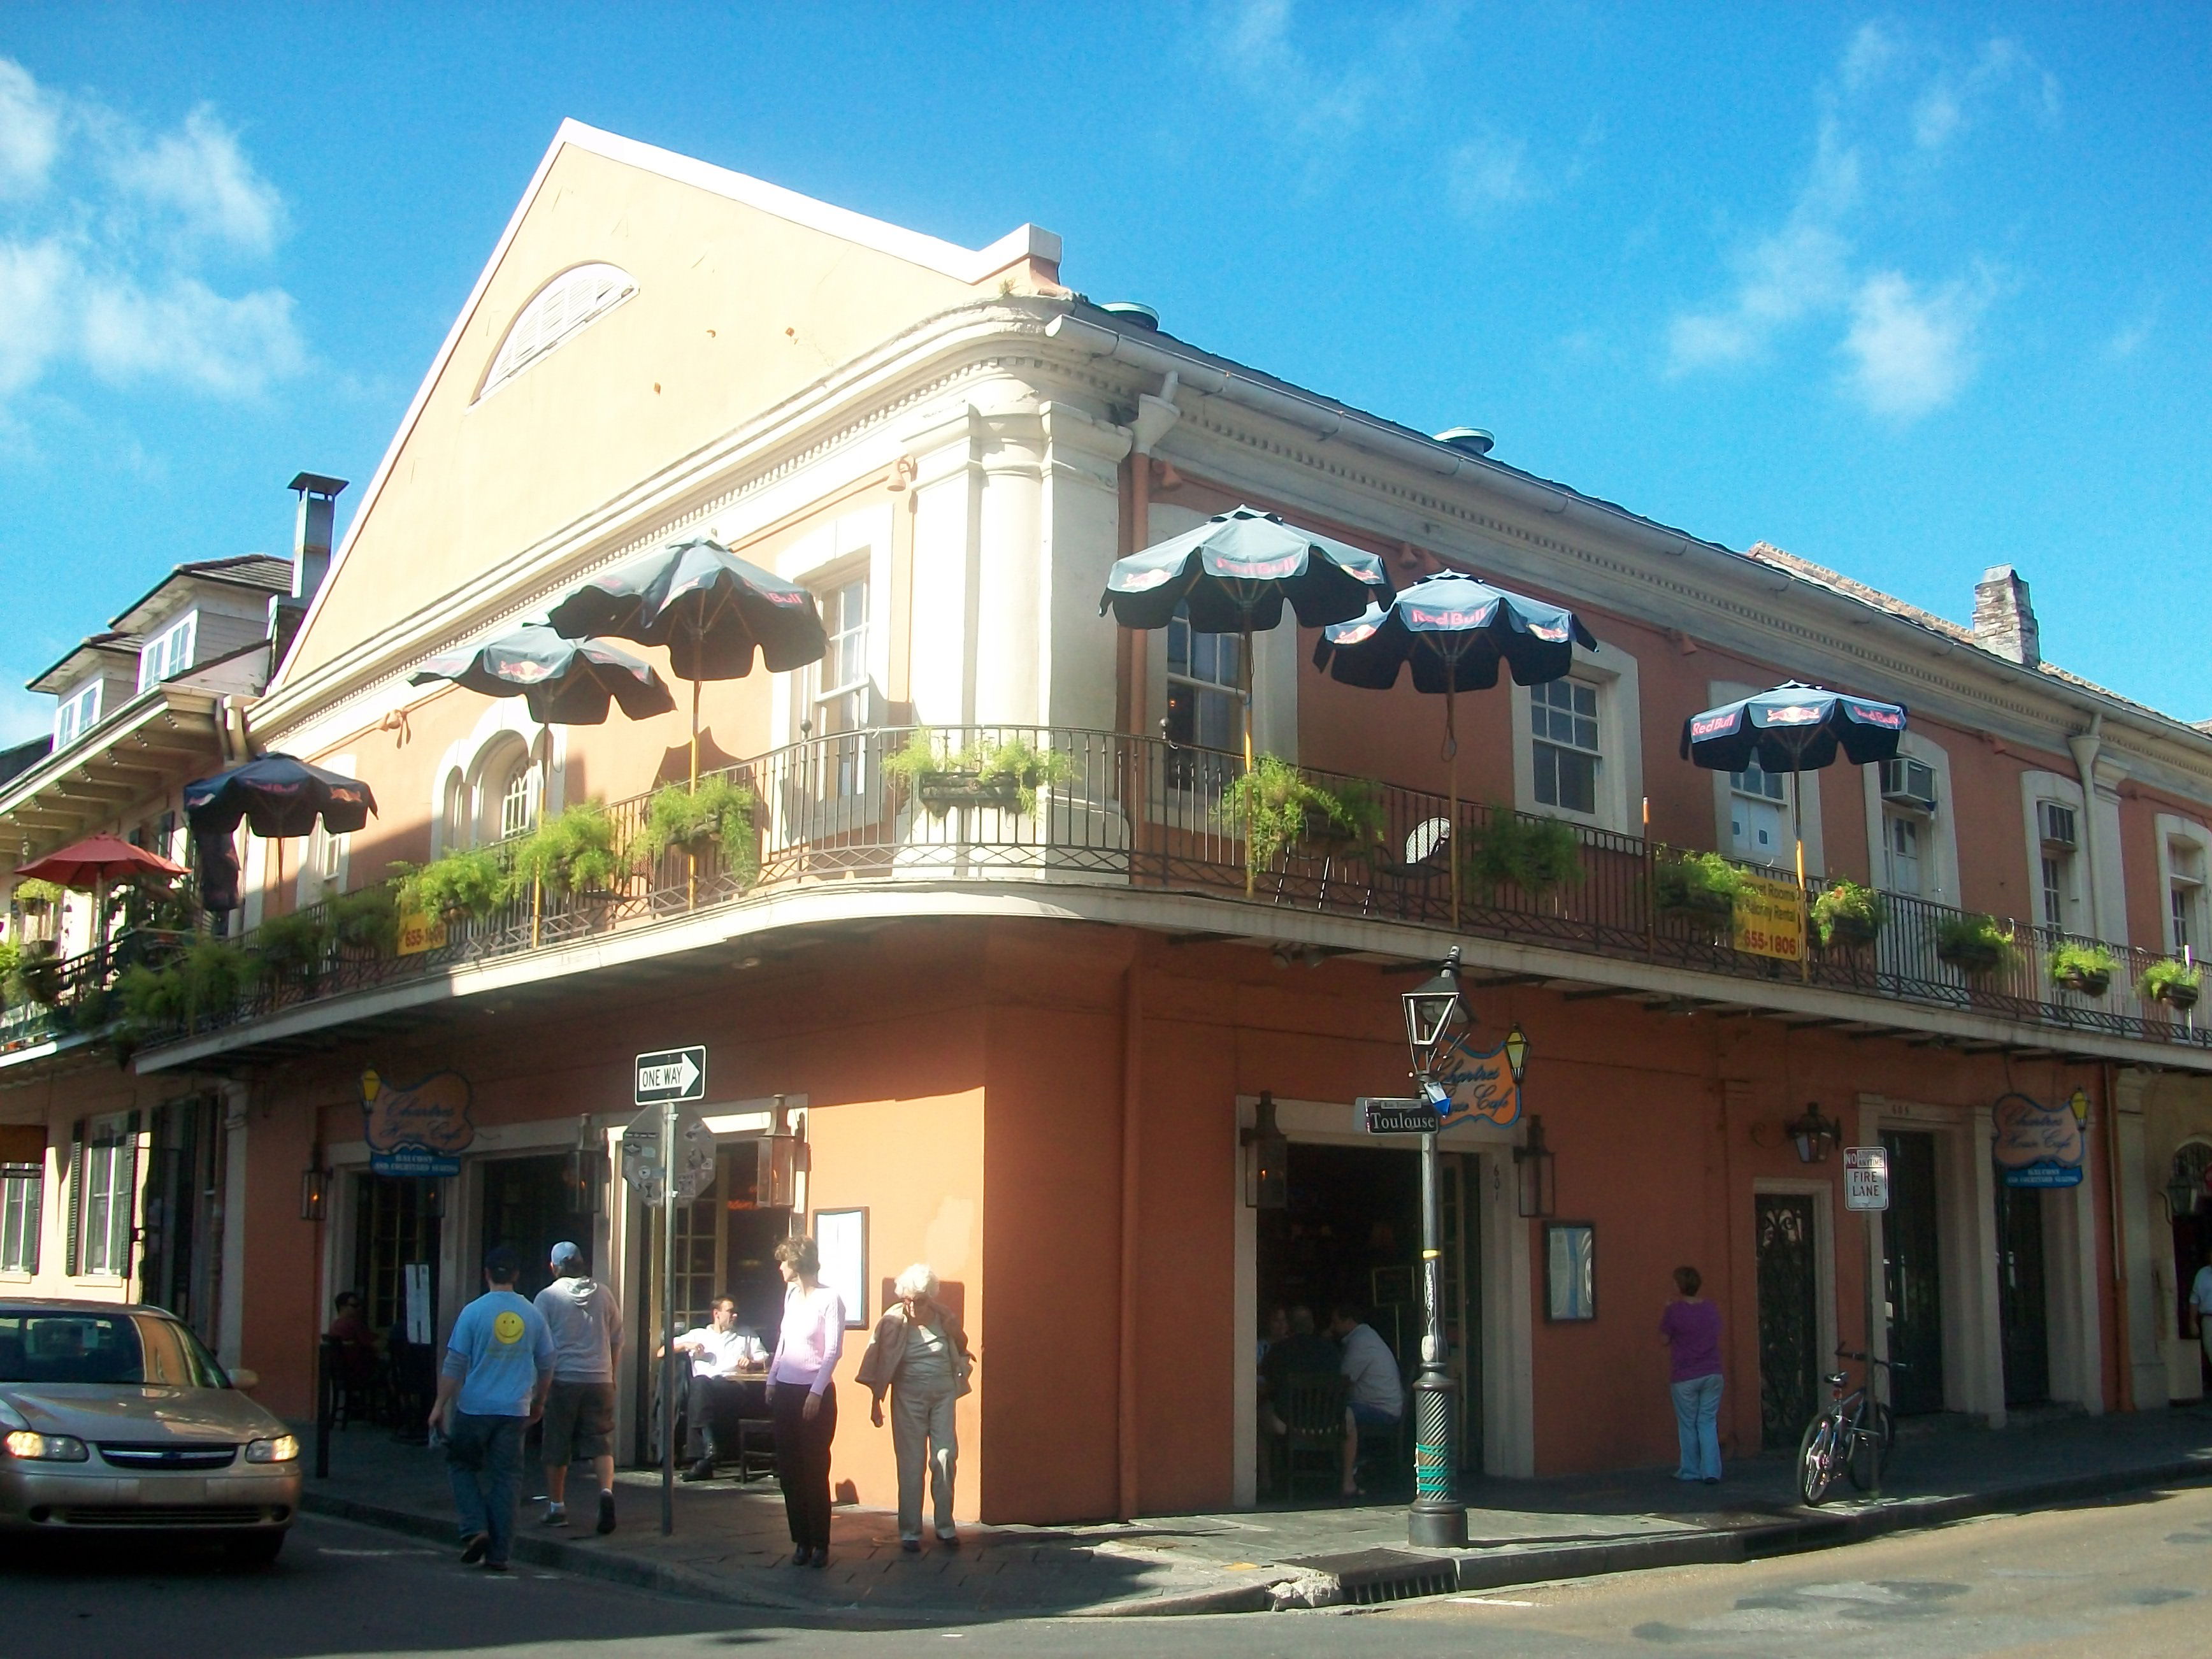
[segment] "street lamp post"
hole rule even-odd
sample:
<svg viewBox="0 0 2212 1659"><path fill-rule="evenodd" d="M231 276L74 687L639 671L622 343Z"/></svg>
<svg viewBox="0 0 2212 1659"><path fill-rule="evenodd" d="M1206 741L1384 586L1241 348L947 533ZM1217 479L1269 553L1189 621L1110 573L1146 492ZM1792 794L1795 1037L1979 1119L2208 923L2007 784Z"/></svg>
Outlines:
<svg viewBox="0 0 2212 1659"><path fill-rule="evenodd" d="M1413 1386L1416 1492L1408 1516L1408 1541L1418 1547L1463 1547L1468 1542L1466 1514L1456 1496L1457 1389L1449 1370L1443 1329L1438 1130L1420 1136L1423 1318L1420 1365ZM1467 1018L1457 976L1460 952L1455 945L1437 975L1401 998L1417 1083L1422 1096L1443 1112L1449 1092L1435 1080L1439 1062Z"/></svg>

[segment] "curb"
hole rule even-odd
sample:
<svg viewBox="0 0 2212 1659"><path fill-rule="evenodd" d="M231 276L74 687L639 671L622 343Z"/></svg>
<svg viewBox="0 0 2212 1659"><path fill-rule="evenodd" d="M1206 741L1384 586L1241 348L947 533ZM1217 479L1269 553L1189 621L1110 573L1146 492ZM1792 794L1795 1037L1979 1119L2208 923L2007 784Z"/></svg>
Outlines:
<svg viewBox="0 0 2212 1659"><path fill-rule="evenodd" d="M1809 1553L1986 1516L2212 1479L2212 1457L2192 1457L2163 1463L2045 1480L1981 1492L1892 1501L1848 1513L1803 1509L1775 1523L1624 1540L1433 1555L1407 1551L1404 1566L1336 1573L1284 1566L1262 1577L1196 1592L1118 1600L1088 1607L1014 1610L834 1607L732 1583L726 1577L538 1537L517 1536L514 1559L634 1588L814 1618L912 1626L951 1616L980 1622L1022 1618L1170 1618L1378 1603L1668 1567L1733 1564ZM301 1510L451 1543L452 1524L414 1512L310 1491L302 1494Z"/></svg>

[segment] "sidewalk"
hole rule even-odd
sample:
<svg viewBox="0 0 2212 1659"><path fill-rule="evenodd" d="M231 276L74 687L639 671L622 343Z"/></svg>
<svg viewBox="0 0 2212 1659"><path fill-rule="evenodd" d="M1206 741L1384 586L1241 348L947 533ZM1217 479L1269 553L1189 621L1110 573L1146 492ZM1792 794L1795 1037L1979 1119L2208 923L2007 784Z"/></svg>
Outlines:
<svg viewBox="0 0 2212 1659"><path fill-rule="evenodd" d="M618 1475L619 1528L605 1539L592 1534L590 1495L574 1505L581 1524L557 1530L538 1525L543 1504L525 1506L515 1559L652 1589L822 1617L918 1623L1040 1614L1107 1615L1253 1611L1480 1589L1640 1568L1747 1559L1818 1548L1981 1514L2047 1507L2212 1476L2212 1412L2182 1409L2094 1419L2054 1413L1996 1431L1927 1420L1904 1425L1883 1494L1863 1499L1847 1487L1816 1511L1793 1502L1789 1456L1771 1454L1736 1464L1717 1488L1677 1483L1664 1471L1475 1483L1468 1492L1470 1548L1446 1553L1408 1550L1401 1506L1260 1510L1062 1528L969 1527L957 1552L928 1542L919 1557L900 1552L894 1518L884 1511L842 1507L835 1516L831 1565L824 1571L793 1571L780 1499L772 1481L677 1486L673 1536L660 1536L658 1472ZM304 1508L452 1541L453 1507L441 1457L366 1426L333 1434L329 1480L307 1480Z"/></svg>

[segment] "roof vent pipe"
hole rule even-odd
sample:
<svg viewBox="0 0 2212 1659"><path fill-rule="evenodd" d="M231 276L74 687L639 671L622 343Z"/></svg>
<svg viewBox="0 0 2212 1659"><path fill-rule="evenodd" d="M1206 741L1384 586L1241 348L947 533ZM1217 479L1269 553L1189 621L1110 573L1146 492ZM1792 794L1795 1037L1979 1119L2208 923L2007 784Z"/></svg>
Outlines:
<svg viewBox="0 0 2212 1659"><path fill-rule="evenodd" d="M1494 434L1486 429L1461 426L1448 428L1433 434L1435 441L1464 453L1480 458L1487 456L1494 446Z"/></svg>
<svg viewBox="0 0 2212 1659"><path fill-rule="evenodd" d="M349 481L302 471L287 486L299 495L293 559L292 599L304 605L313 599L326 574L331 554L335 497L347 487Z"/></svg>
<svg viewBox="0 0 2212 1659"><path fill-rule="evenodd" d="M1124 322L1152 332L1159 331L1159 319L1158 312L1151 307L1135 301L1118 301L1101 303L1099 309Z"/></svg>

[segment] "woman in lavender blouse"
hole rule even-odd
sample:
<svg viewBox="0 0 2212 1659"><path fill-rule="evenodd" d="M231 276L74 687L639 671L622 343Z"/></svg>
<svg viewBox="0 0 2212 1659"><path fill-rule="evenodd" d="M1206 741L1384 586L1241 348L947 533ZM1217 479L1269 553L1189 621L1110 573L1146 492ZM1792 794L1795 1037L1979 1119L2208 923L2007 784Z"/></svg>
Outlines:
<svg viewBox="0 0 2212 1659"><path fill-rule="evenodd" d="M793 1566L822 1568L828 1565L831 1507L830 1483L830 1449L837 1419L833 1374L842 1352L845 1320L842 1300L835 1291L820 1285L818 1249L813 1237L789 1237L776 1244L775 1255L787 1287L781 1333L769 1367L768 1390L775 1429L778 1471L793 1550Z"/></svg>
<svg viewBox="0 0 2212 1659"><path fill-rule="evenodd" d="M1701 1276L1694 1266L1676 1267L1673 1276L1680 1297L1666 1308L1660 1324L1661 1336L1670 1350L1671 1392L1678 1427L1680 1462L1675 1479L1717 1484L1722 1472L1717 1424L1723 1389L1720 1349L1722 1322L1717 1306L1700 1297Z"/></svg>

